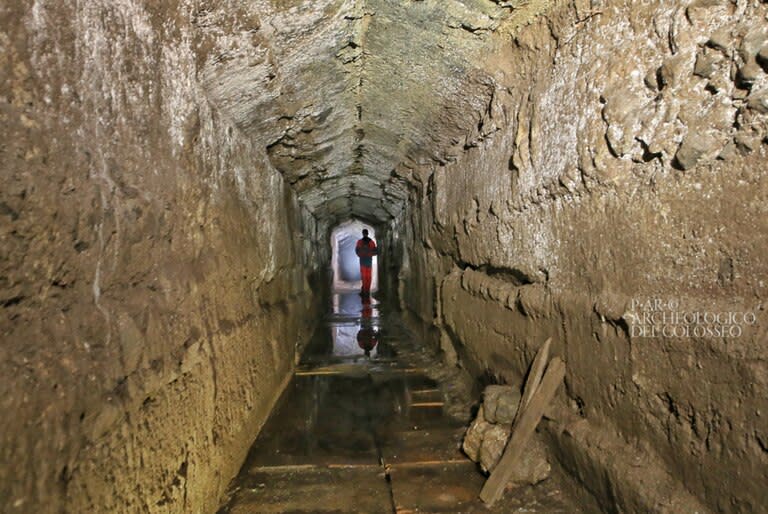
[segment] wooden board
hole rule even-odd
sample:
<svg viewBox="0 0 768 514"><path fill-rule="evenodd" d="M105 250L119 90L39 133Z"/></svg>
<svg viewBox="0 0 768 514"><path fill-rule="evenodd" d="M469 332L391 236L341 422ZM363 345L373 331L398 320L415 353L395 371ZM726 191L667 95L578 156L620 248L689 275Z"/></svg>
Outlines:
<svg viewBox="0 0 768 514"><path fill-rule="evenodd" d="M564 378L566 370L565 363L558 357L554 357L549 364L538 388L527 406L523 408L520 418L514 426L511 436L501 460L485 484L480 494L481 500L490 506L500 498L513 471L514 464L519 460L529 439L533 434L542 417L544 412Z"/></svg>
<svg viewBox="0 0 768 514"><path fill-rule="evenodd" d="M524 386L522 397L513 421L513 425L516 423L527 406L538 388L544 373L549 357L549 351L552 340L550 336L544 343L538 351L534 359Z"/></svg>

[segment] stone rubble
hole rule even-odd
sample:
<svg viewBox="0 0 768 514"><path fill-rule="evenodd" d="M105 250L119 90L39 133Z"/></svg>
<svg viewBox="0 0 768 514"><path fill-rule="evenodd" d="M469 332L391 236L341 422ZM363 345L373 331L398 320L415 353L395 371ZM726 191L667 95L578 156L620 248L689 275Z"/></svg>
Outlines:
<svg viewBox="0 0 768 514"><path fill-rule="evenodd" d="M512 423L521 398L519 391L515 388L510 386L488 385L483 394L483 402L478 409L477 415L467 431L461 448L471 460L478 463L484 472L490 473L498 464L511 433ZM523 484L534 485L548 478L551 472L551 466L548 461L546 448L540 440L534 437L519 464L515 468L508 487L513 487Z"/></svg>

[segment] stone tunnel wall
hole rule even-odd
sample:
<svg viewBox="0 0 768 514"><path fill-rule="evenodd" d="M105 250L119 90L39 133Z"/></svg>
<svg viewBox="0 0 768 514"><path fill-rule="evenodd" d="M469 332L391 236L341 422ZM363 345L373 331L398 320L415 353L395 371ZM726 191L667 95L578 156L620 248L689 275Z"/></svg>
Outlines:
<svg viewBox="0 0 768 514"><path fill-rule="evenodd" d="M763 1L562 2L525 27L497 34L497 50L484 55L494 81L485 110L466 114L475 128L458 144L448 162L401 170L414 183L406 232L411 253L403 273L402 301L422 318L441 327L444 350L476 373L518 384L539 345L550 335L568 366L563 405L554 439L563 463L602 499L605 509L638 512L756 512L768 505L768 351L766 344L768 277L768 176L766 172L768 108L768 9ZM737 321L739 337L654 335L642 332L642 316L659 309L668 312L753 312L756 322Z"/></svg>
<svg viewBox="0 0 768 514"><path fill-rule="evenodd" d="M0 274L0 406L0 512L212 512L294 366L294 344L308 334L307 277L319 275L303 263L312 261L313 245L298 243L297 232L313 239L314 219L300 208L263 151L208 103L195 77L203 61L191 22L194 2L22 1L0 5Z"/></svg>

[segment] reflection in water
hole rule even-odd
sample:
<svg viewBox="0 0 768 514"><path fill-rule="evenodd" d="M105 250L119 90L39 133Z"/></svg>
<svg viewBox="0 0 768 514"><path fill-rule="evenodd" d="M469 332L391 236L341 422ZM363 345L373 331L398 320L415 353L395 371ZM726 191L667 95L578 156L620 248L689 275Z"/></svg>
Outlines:
<svg viewBox="0 0 768 514"><path fill-rule="evenodd" d="M366 319L372 317L373 310L372 303L372 299L369 295L361 296L361 312L362 318Z"/></svg>
<svg viewBox="0 0 768 514"><path fill-rule="evenodd" d="M333 313L347 317L353 317L357 319L348 323L335 323L331 329L333 344L333 355L344 357L362 356L375 357L379 354L378 350L379 334L380 329L379 322L378 301L370 296L362 297L357 294L336 294L333 298Z"/></svg>
<svg viewBox="0 0 768 514"><path fill-rule="evenodd" d="M361 326L357 334L357 339L358 345L364 352L365 356L370 356L372 351L376 346L378 342L378 330L372 325L371 320L373 310L371 297L369 295L361 296Z"/></svg>
<svg viewBox="0 0 768 514"><path fill-rule="evenodd" d="M372 326L364 326L357 332L357 341L358 345L364 352L365 356L370 356L372 350L374 350L378 343L378 332Z"/></svg>
<svg viewBox="0 0 768 514"><path fill-rule="evenodd" d="M441 385L426 375L440 360L421 340L413 339L400 316L374 301L364 302L354 294L335 298L334 314L325 320L301 358L297 371L250 451L248 460L228 491L230 499L218 514L252 512L498 512L599 512L598 507L581 509L563 502L558 481L551 478L527 492L506 496L511 502L490 511L476 500L485 477L459 452L459 442L465 431L469 409L454 404L452 410L463 414L462 420L449 417L441 390L450 388L452 395L463 396L458 382ZM382 472L395 466L395 473ZM368 349L371 357L361 356ZM438 373L445 378L456 375ZM345 352L352 356L338 357Z"/></svg>
<svg viewBox="0 0 768 514"><path fill-rule="evenodd" d="M378 317L379 313L379 301L372 297L362 297L356 293L347 293L345 294L334 294L332 302L333 314L348 317L356 317L360 316L369 318L374 317Z"/></svg>
<svg viewBox="0 0 768 514"><path fill-rule="evenodd" d="M332 328L333 347L333 351L332 355L342 357L362 356L366 353L358 344L357 339L357 335L361 327L356 324L349 325L337 325Z"/></svg>

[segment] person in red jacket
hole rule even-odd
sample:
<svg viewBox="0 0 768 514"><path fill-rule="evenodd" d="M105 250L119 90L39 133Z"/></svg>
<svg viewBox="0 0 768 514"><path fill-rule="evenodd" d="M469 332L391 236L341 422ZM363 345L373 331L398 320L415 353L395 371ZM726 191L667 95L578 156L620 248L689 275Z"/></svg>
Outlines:
<svg viewBox="0 0 768 514"><path fill-rule="evenodd" d="M372 239L368 237L368 229L362 229L363 238L357 241L355 251L360 261L360 266L362 282L361 295L369 295L370 291L372 276L372 267L373 257L377 255L378 251L375 243Z"/></svg>

